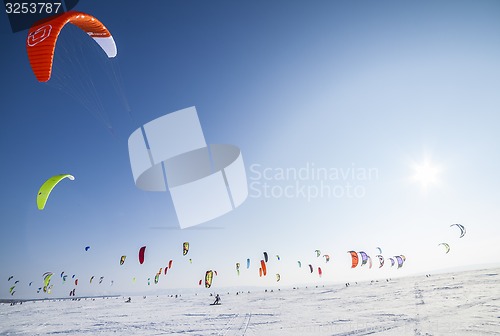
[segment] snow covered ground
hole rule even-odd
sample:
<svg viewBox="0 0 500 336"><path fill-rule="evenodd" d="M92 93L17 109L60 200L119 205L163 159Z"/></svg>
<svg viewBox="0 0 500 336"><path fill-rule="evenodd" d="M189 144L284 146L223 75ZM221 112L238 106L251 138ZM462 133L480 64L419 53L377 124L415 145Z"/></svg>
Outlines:
<svg viewBox="0 0 500 336"><path fill-rule="evenodd" d="M214 300L209 295L209 290L199 290L196 294L188 291L180 296L134 296L131 303L125 303L125 298L99 298L76 301L66 300L59 301L45 300L13 305L0 304L0 335L7 335L184 335L500 335L500 268L414 277L358 283L352 283L348 288L344 285L319 286L266 290L262 288L236 293L236 290L210 289L221 294L222 305L214 306L208 305Z"/></svg>

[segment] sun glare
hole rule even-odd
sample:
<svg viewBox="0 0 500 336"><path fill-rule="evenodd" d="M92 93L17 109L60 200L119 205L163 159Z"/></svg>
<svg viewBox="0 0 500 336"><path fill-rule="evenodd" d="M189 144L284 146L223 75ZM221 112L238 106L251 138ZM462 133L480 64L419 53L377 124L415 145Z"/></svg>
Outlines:
<svg viewBox="0 0 500 336"><path fill-rule="evenodd" d="M414 174L412 178L414 181L418 183L425 189L433 185L437 185L439 182L439 176L441 172L441 168L435 164L426 159L423 163L415 164L413 168L414 170Z"/></svg>

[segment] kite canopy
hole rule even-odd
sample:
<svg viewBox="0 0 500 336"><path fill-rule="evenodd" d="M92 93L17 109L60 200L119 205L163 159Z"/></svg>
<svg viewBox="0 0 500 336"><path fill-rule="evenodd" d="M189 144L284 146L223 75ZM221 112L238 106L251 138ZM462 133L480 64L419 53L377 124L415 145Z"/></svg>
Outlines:
<svg viewBox="0 0 500 336"><path fill-rule="evenodd" d="M145 254L146 246L144 246L140 248L139 253L139 260L140 264L143 264L144 262L144 256Z"/></svg>
<svg viewBox="0 0 500 336"><path fill-rule="evenodd" d="M449 227L456 226L461 230L460 237L458 238L462 238L466 233L466 230L464 226L461 224L451 224L453 225L449 225L451 226Z"/></svg>
<svg viewBox="0 0 500 336"><path fill-rule="evenodd" d="M397 261L398 267L397 267L398 269L402 267L405 260L401 257L403 256L395 256L395 258Z"/></svg>
<svg viewBox="0 0 500 336"><path fill-rule="evenodd" d="M205 277L205 286L206 288L210 288L212 284L213 276L213 272L214 271L210 270L206 272Z"/></svg>
<svg viewBox="0 0 500 336"><path fill-rule="evenodd" d="M80 28L97 42L109 58L115 57L117 53L115 41L106 27L101 22L91 15L80 12L73 11L72 10L48 20L43 20L35 23L29 30L26 42L26 46L29 60L33 71L38 81L45 82L49 80L51 76L55 47L59 35L64 26L68 23L70 23Z"/></svg>
<svg viewBox="0 0 500 336"><path fill-rule="evenodd" d="M351 268L355 268L358 264L359 259L358 256L357 252L355 251L349 251L347 252L351 254L352 262Z"/></svg>
<svg viewBox="0 0 500 336"><path fill-rule="evenodd" d="M368 258L368 256L364 251L360 251L359 254L360 254L362 258L362 262L361 266L362 266L366 264L367 264L369 256Z"/></svg>
<svg viewBox="0 0 500 336"><path fill-rule="evenodd" d="M60 175L56 175L48 179L40 188L38 192L37 199L37 205L39 210L43 210L45 206L49 196L52 190L59 182L65 178L72 180L76 179L72 175L68 174L62 174Z"/></svg>
<svg viewBox="0 0 500 336"><path fill-rule="evenodd" d="M266 276L267 274L267 269L266 264L264 260L261 260L261 267L263 276Z"/></svg>
<svg viewBox="0 0 500 336"><path fill-rule="evenodd" d="M379 264L379 268L383 267L384 265L384 261L385 263L384 257L382 255L378 255L375 257L378 257L380 265Z"/></svg>
<svg viewBox="0 0 500 336"><path fill-rule="evenodd" d="M441 243L439 244L438 245L438 246L443 245L445 249L445 253L449 253L450 249L450 248L449 244L445 243Z"/></svg>
<svg viewBox="0 0 500 336"><path fill-rule="evenodd" d="M45 272L43 275L44 281L44 285L43 290L44 292L48 292L49 290L48 286L49 286L51 278L53 274L52 272Z"/></svg>

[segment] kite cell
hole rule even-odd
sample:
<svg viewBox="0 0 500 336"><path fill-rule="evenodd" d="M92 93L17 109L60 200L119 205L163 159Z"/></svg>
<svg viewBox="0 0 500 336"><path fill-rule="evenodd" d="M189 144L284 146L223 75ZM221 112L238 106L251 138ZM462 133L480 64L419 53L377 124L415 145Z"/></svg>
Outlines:
<svg viewBox="0 0 500 336"><path fill-rule="evenodd" d="M75 180L73 176L69 174L62 174L60 175L56 175L50 178L46 181L43 184L40 188L38 192L37 199L37 205L39 210L43 210L44 209L50 194L54 188L59 182L65 178L67 178L71 180Z"/></svg>
<svg viewBox="0 0 500 336"><path fill-rule="evenodd" d="M123 265L126 259L126 257L124 254L122 257L121 255L120 261L120 265Z"/></svg>
<svg viewBox="0 0 500 336"><path fill-rule="evenodd" d="M268 260L268 256L267 252L263 252L264 258L264 260L267 264Z"/></svg>
<svg viewBox="0 0 500 336"><path fill-rule="evenodd" d="M183 245L183 254L184 256L188 254L189 248L189 242L184 242Z"/></svg>
<svg viewBox="0 0 500 336"><path fill-rule="evenodd" d="M72 10L48 20L43 20L35 23L28 32L26 43L27 53L31 67L36 77L39 82L47 82L51 76L55 48L58 37L65 24L70 23L80 28L97 42L109 58L115 57L117 53L115 41L106 27L101 22L91 15L80 12L73 11Z"/></svg>
<svg viewBox="0 0 500 336"><path fill-rule="evenodd" d="M165 115L147 123L133 132L128 139L128 145L131 168L136 186L144 191L164 191L169 190L179 223L181 228L191 227L221 216L235 209L245 201L248 195L247 179L241 151L235 146L223 144L217 144L207 145L195 107L191 107Z"/></svg>
<svg viewBox="0 0 500 336"><path fill-rule="evenodd" d="M462 238L466 233L466 230L464 226L461 224L451 224L453 225L449 225L451 226L449 227L456 226L461 230L460 237L458 238Z"/></svg>

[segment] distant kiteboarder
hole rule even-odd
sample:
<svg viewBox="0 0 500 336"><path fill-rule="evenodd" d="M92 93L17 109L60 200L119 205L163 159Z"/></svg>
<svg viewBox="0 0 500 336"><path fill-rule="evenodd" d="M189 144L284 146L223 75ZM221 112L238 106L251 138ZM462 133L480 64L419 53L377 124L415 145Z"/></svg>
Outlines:
<svg viewBox="0 0 500 336"><path fill-rule="evenodd" d="M215 300L212 305L220 305L220 298L219 294L216 294Z"/></svg>
<svg viewBox="0 0 500 336"><path fill-rule="evenodd" d="M131 297L127 297L129 298L124 302L127 303L131 303Z"/></svg>

